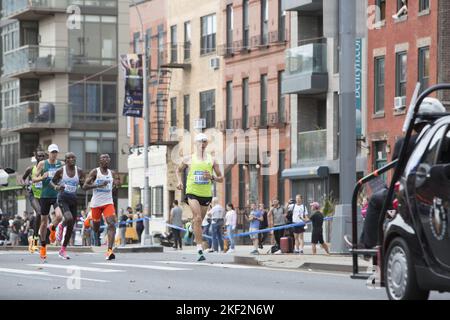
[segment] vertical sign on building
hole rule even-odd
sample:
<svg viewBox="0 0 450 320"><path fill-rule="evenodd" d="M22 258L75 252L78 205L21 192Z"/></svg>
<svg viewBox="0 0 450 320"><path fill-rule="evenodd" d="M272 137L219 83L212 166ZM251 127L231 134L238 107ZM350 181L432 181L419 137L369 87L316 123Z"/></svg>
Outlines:
<svg viewBox="0 0 450 320"><path fill-rule="evenodd" d="M121 55L120 59L122 67L124 71L125 79L125 98L124 103L123 116L137 117L141 118L143 115L143 89L142 54L127 54L125 55Z"/></svg>
<svg viewBox="0 0 450 320"><path fill-rule="evenodd" d="M362 136L362 77L362 39L358 37L355 41L355 94L356 116L356 135L358 138Z"/></svg>

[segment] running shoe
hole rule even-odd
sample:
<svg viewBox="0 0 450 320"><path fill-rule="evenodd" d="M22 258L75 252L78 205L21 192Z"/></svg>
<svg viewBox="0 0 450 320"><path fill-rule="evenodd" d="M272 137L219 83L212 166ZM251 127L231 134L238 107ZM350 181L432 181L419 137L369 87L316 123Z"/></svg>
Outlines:
<svg viewBox="0 0 450 320"><path fill-rule="evenodd" d="M46 254L47 252L46 247L42 246L40 249L40 257L43 262L45 262L47 258L47 254Z"/></svg>
<svg viewBox="0 0 450 320"><path fill-rule="evenodd" d="M197 261L200 261L198 262L202 261L206 260L206 259L203 254L203 251L201 250L198 251L199 257Z"/></svg>
<svg viewBox="0 0 450 320"><path fill-rule="evenodd" d="M69 260L70 258L67 254L66 249L63 247L62 247L58 254L61 259L65 260Z"/></svg>
<svg viewBox="0 0 450 320"><path fill-rule="evenodd" d="M31 235L29 238L28 236L28 242L29 244L28 249L31 254L33 254L35 251L34 243L34 239Z"/></svg>
<svg viewBox="0 0 450 320"><path fill-rule="evenodd" d="M50 243L54 243L56 240L56 232L57 231L53 230L53 226L51 224L49 227L50 234L49 237Z"/></svg>
<svg viewBox="0 0 450 320"><path fill-rule="evenodd" d="M60 222L56 228L56 232L55 230L56 235L56 239L59 243L60 242L62 241L64 228L61 223Z"/></svg>
<svg viewBox="0 0 450 320"><path fill-rule="evenodd" d="M254 250L250 252L250 254L257 255L259 254L259 251L258 250Z"/></svg>
<svg viewBox="0 0 450 320"><path fill-rule="evenodd" d="M106 256L106 260L111 260L115 259L115 256L112 249L108 249Z"/></svg>

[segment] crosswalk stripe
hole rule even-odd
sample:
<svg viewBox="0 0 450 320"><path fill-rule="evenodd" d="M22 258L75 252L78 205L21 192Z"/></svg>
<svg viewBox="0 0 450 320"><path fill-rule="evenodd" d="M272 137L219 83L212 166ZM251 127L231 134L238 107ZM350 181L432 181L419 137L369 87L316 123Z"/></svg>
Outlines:
<svg viewBox="0 0 450 320"><path fill-rule="evenodd" d="M70 269L74 269L82 271L97 272L104 273L121 272L125 272L124 270L108 269L100 268L84 267L76 265L67 265L49 264L45 263L47 264L29 264L29 266L40 267L45 268L49 268Z"/></svg>
<svg viewBox="0 0 450 320"><path fill-rule="evenodd" d="M116 267L126 267L137 268L148 269L157 270L176 271L180 271L191 270L193 269L179 268L171 267L167 267L148 265L140 265L132 264L112 263L93 263L91 264L100 265L106 265Z"/></svg>
<svg viewBox="0 0 450 320"><path fill-rule="evenodd" d="M51 277L62 278L69 278L73 279L75 277L71 276L55 275L44 272L29 270L12 269L6 268L0 268L0 272L16 274L29 275L35 275ZM79 279L82 280L86 281L99 282L105 283L111 281L97 279L85 278L80 277Z"/></svg>
<svg viewBox="0 0 450 320"><path fill-rule="evenodd" d="M218 263L209 263L201 262L203 263L196 262L192 262L172 261L153 261L153 262L165 264L173 264L186 265L205 266L221 268L242 269L249 269L260 268L258 267L232 264Z"/></svg>

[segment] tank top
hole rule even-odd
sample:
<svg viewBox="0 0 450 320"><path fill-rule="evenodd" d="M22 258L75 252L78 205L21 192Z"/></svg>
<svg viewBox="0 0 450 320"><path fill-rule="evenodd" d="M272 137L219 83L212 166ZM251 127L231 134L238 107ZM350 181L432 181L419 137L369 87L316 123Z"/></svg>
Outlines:
<svg viewBox="0 0 450 320"><path fill-rule="evenodd" d="M95 183L96 185L100 185L106 181L109 183L106 186L97 188L93 190L93 195L91 201L91 208L99 207L104 205L113 204L112 190L113 186L113 178L111 170L108 169L107 175L103 175L100 168L96 168L97 172Z"/></svg>
<svg viewBox="0 0 450 320"><path fill-rule="evenodd" d="M43 183L41 180L40 182L34 183L32 183L31 187L33 194L33 195L36 199L40 199L42 193ZM37 166L35 166L32 168L31 177L32 179L37 177Z"/></svg>
<svg viewBox="0 0 450 320"><path fill-rule="evenodd" d="M197 159L197 156L194 154L192 158L190 170L188 174L187 180L186 193L194 195L200 197L212 197L211 180L203 178L204 171L208 171L212 175L213 168L213 164L211 155L207 155L206 161Z"/></svg>
<svg viewBox="0 0 450 320"><path fill-rule="evenodd" d="M63 192L61 193L65 196L76 197L77 188L79 183L78 169L75 165L75 173L74 177L69 177L66 170L66 166L64 166L63 169L63 175L61 183L65 187Z"/></svg>
<svg viewBox="0 0 450 320"><path fill-rule="evenodd" d="M57 170L61 168L62 164L61 161L57 160L55 164L50 164L47 159L46 161L45 159L44 166L42 173L44 173L48 172L48 177L43 181L43 185L42 189L41 198L57 198L58 193L54 188L50 186L50 182L53 178Z"/></svg>

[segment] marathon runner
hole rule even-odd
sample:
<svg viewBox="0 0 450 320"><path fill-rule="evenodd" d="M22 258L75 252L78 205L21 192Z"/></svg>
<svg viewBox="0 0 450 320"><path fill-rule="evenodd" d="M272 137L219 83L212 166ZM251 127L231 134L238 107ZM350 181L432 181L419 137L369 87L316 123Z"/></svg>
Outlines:
<svg viewBox="0 0 450 320"><path fill-rule="evenodd" d="M57 201L58 192L54 190L50 183L54 176L55 172L63 166L63 163L57 159L59 149L56 144L52 144L48 147L49 159L39 162L36 171L36 177L32 179L33 183L37 183L41 182L43 183L40 201L41 213L41 222L39 231L41 243L40 254L40 258L45 261L46 257L47 233L47 225L50 232L49 240L52 244L56 239L56 226L61 222L62 218L61 210L58 206ZM51 205L53 206L55 213L55 221L48 225L49 214Z"/></svg>
<svg viewBox="0 0 450 320"><path fill-rule="evenodd" d="M201 133L196 136L195 140L196 152L191 156L186 156L178 167L176 173L178 181L178 189L182 191L184 187L181 179L181 175L190 163L190 169L187 178L186 195L185 200L190 207L193 213L194 236L199 256L198 261L206 260L203 254L202 241L202 222L206 214L209 205L212 199L212 182L222 182L223 178L217 161L213 159L211 155L206 153L206 148L208 144L208 139L205 134ZM213 176L213 169L216 174L216 176Z"/></svg>
<svg viewBox="0 0 450 320"><path fill-rule="evenodd" d="M33 229L33 235L28 239L29 243L29 250L31 254L38 250L39 229L41 222L41 214L40 199L42 191L42 182L33 183L32 179L36 177L37 169L37 164L44 160L46 156L44 151L38 149L35 153L36 164L33 165L27 168L22 178L22 184L27 185L31 180L31 189L27 188L28 198L32 207L34 210L36 215L35 224L29 227Z"/></svg>
<svg viewBox="0 0 450 320"><path fill-rule="evenodd" d="M93 189L93 194L90 205L92 216L94 234L99 234L101 215L106 220L108 236L108 248L106 256L106 260L112 260L116 258L113 252L113 246L115 238L116 228L116 214L113 199L112 191L121 183L117 173L109 169L111 160L109 154L101 154L99 162L100 166L90 172L83 187L86 190Z"/></svg>
<svg viewBox="0 0 450 320"><path fill-rule="evenodd" d="M65 156L65 166L57 170L50 184L54 189L59 192L57 199L58 207L62 210L64 218L62 224L59 228L60 233L66 226L66 233L59 253L59 257L66 260L71 258L67 255L66 248L72 235L73 230L77 216L77 189L78 185L83 185L85 181L85 176L82 170L76 166L76 157L74 153L68 152Z"/></svg>

